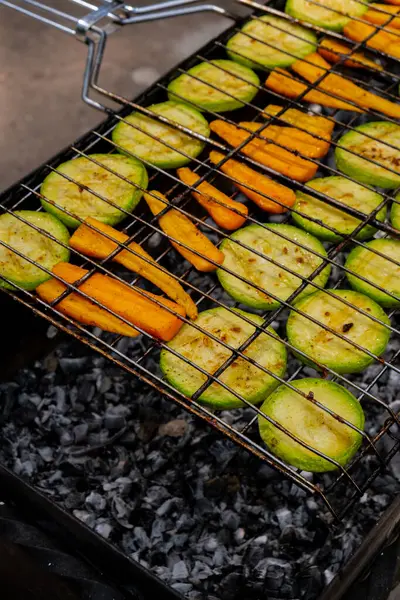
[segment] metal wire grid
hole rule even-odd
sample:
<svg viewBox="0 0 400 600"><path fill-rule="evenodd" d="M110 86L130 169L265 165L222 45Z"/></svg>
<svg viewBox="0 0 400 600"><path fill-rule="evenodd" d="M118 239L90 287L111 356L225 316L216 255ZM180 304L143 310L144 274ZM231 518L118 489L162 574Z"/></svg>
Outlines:
<svg viewBox="0 0 400 600"><path fill-rule="evenodd" d="M212 425L283 473L303 488L321 497L335 516L340 517L346 509L337 510L332 504L330 493L334 491L337 496L338 484L343 481L353 488L352 501L356 500L368 486L381 469L392 457L399 448L400 440L391 433L392 424L399 424L398 416L390 408L383 399L372 393L373 387L386 371L392 370L400 374L400 370L396 363L400 350L388 358L379 358L353 342L350 342L353 346L365 352L374 358L381 366L380 371L368 385L365 389L350 379L329 369L324 369L325 373L354 390L360 399L367 398L388 415L383 427L372 437L366 433L358 430L352 423L345 422L349 427L358 431L364 438L364 445L350 465L344 468L325 455L311 448L286 430L278 423L272 421L277 427L303 446L313 451L338 467L338 474L331 476L330 481L322 487L321 482L313 483L303 474L288 466L268 451L264 446L260 444L257 435L253 431L255 422L260 411L257 407L251 405L220 380L220 376L236 358L240 358L257 366L261 370L271 375L290 388L295 389L289 381L301 374L302 366L286 381L261 366L244 354L245 350L261 332L267 335L272 335L265 329L282 314L285 308L289 308L302 314L300 310L293 306L294 301L307 285L311 285L316 289L322 289L315 281L315 277L329 264L337 268L343 274L346 269L340 265L337 259L341 252L350 244L365 246L363 242L355 239L356 234L368 223L373 225L383 233L399 238L399 233L386 223L382 223L375 218L377 213L382 207L395 200L388 194L383 194L383 202L371 214L367 215L343 205L339 202L313 190L307 186L275 172L262 165L240 152L244 146L250 140L260 136L268 139L268 131L263 131L266 126L274 122L281 124L279 114L265 121L265 125L255 132L248 130L248 139L237 148L232 149L218 141L203 139L208 145L224 152L227 157L217 165L210 164L209 160L200 158L193 160L192 167L201 176L194 186L186 186L171 172L156 168L142 160L148 168L153 170L150 178L149 189L160 189L164 191L169 199L169 205L173 207L199 224L203 230L210 232L220 242L228 235L207 220L205 216L196 216L196 210L190 198L190 192L198 187L202 180L213 182L216 177L219 182L222 175L225 183L235 184L235 180L221 172L221 165L230 158L237 158L273 176L283 183L304 191L360 219L360 223L350 236L344 238L342 242L329 248L327 258L307 248L307 251L316 254L322 260L320 265L309 277L303 277L265 255L255 252L264 258L288 272L294 274L302 280L301 284L287 301L280 301L280 307L274 311L263 314L264 321L261 326L255 326L253 321L248 321L255 329L255 333L237 349L232 348L222 341L207 333L207 335L229 350L231 354L230 358L212 375L201 369L184 356L179 357L199 370L206 376L206 381L190 400L171 386L164 380L146 366L146 360L158 353L160 347L165 346L143 331L143 340L137 342L138 348L143 350L133 357L119 349L119 337L101 333L73 322L70 318L63 316L57 309L57 303L71 291L75 291L83 296L88 297L79 288L80 284L96 271L106 273L124 282L115 272L109 270L110 261L122 248L130 252L135 253L128 245L133 241L137 241L142 245L147 243L156 232L165 240L173 240L183 245L180 241L165 234L158 226L158 217L149 218L148 213L143 208L132 214L126 214L128 221L124 222L124 229L130 238L106 259L96 262L73 250L73 257L81 261L89 270L88 274L78 282L73 285L63 282L68 289L50 308L32 293L19 289L21 295L6 291L19 301L33 309L37 313L43 316L57 326L77 337L127 370L137 375L157 389L192 412L206 420ZM165 79L160 81L135 103L102 89L94 82L95 88L111 99L121 103L126 106L119 115L113 115L105 125L92 133L89 141L85 138L81 143L71 147L68 153L61 156L36 174L34 184L29 180L23 182L9 193L4 194L2 208L7 212L12 212L29 204L39 205L37 201L41 196L39 189L45 173L55 170L57 164L69 158L83 156L95 163L97 162L87 154L93 150L98 151L98 145L105 151L112 151L118 148L110 137L112 130L118 122L122 121L126 122L125 117L133 108L149 114L141 105L164 99L168 81L182 73L198 62L209 61L216 57L222 58L226 42L241 24L237 24L227 33L221 36L195 55ZM223 415L214 413L199 403L198 398L212 382L217 382L243 401L251 410L253 415L246 424L239 429L230 423ZM191 282L193 269L190 267L180 276L172 274L182 285L192 291L198 306L201 310L203 304L208 302L218 306L223 306L229 311L233 310L213 295L218 286L215 282L210 282L208 277L204 276L204 285ZM338 111L329 111L329 116L339 128L332 139L332 147L338 147L338 140L345 130L352 130L359 115L352 116L346 124ZM360 471L360 462L362 458L371 452L378 458L377 467L367 481L357 482L357 476ZM395 73L385 68L383 72L379 75L385 86L380 93L392 99L396 97L391 93L399 78ZM295 100L289 100L269 91L269 96L279 100L279 104L283 103L284 109L291 107L297 107L304 110L301 100L307 92L313 89L318 84L310 85L306 84L307 89L301 97ZM252 121L260 117L260 111L269 101L259 101L257 99L247 104L246 109ZM378 442L386 433L393 436L393 444L390 450L385 452L379 447ZM322 172L329 174L341 174L327 161L323 163L317 160L306 158L317 163ZM155 259L161 265L173 250L169 246L160 250ZM306 398L342 422L344 421L320 403L317 398ZM248 219L249 223L255 223L265 226L259 219L259 212L250 212ZM167 119L160 117L160 122L166 122L194 137L201 137L180 126L173 124ZM315 322L343 340L349 341L345 336L328 328L321 323ZM243 277L238 278L246 281L259 291L263 291L276 300L271 292L258 287ZM380 323L388 328L396 335L400 334L392 319L391 326ZM109 204L116 206L112 201L87 188L86 189ZM364 44L351 44L350 56L359 48L364 49ZM277 13L281 16L280 12L270 8L256 5L258 9L268 12ZM126 322L123 318L98 303L94 303ZM289 351L294 349L287 340L281 340ZM393 68L398 61L390 60L387 64ZM218 118L231 121L224 116L210 113ZM344 274L334 286L338 286L344 281ZM363 314L374 321L381 322L367 313ZM261 84L259 91L266 95L266 91ZM244 3L254 5L248 0L240 0ZM131 283L137 283L140 278L136 277ZM345 75L359 83L352 75ZM69 176L63 175L67 180L74 181ZM201 329L198 325L192 322L192 326ZM371 112L371 116L376 118L377 114ZM135 128L140 130L140 126L130 125ZM68 210L57 207L69 214ZM347 56L341 58L341 63L345 60ZM20 220L24 220L20 215L16 215ZM318 112L314 106L310 109ZM246 248L246 244L237 243ZM283 234L278 234L289 241ZM5 242L0 243L9 248ZM281 145L273 140L273 144ZM230 194L234 197L238 192ZM146 295L146 291L142 290L142 294ZM278 203L276 199L268 198ZM290 212L284 219L288 219ZM347 501L347 508L351 504ZM29 262L34 262L26 257ZM331 94L324 90L327 95ZM381 253L374 251L377 255Z"/></svg>

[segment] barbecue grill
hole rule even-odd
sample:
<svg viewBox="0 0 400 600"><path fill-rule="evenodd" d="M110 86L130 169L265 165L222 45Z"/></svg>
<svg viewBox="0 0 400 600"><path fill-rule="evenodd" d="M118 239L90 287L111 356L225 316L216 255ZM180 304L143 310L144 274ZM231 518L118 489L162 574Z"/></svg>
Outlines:
<svg viewBox="0 0 400 600"><path fill-rule="evenodd" d="M20 288L16 291L3 290L11 297L65 332L80 340L127 371L140 378L171 400L202 419L326 505L336 520L340 520L397 453L400 442L397 431L399 415L375 391L377 382L388 373L400 374L398 363L400 348L395 345L399 335L395 310L390 313L391 325L386 327L391 331L393 343L382 358L376 357L367 385L361 385L356 376L345 376L326 368L324 375L343 384L358 397L371 420L378 416L381 426L369 426L362 433L363 445L351 463L332 474L310 477L277 458L260 441L256 425L259 409L240 397L252 414L247 420L229 418L226 412L213 412L198 401L199 396L215 381L226 387L218 378L237 357L250 362L244 351L270 324L283 322L287 309L294 309L295 300L307 285L322 289L314 280L328 263L333 269L334 287L340 287L345 279L344 254L351 245L366 246L355 237L366 224L371 224L384 236L399 238L399 232L389 224L375 218L380 209L395 201L392 194L384 193L382 203L368 216L258 163L241 151L249 140L269 135L263 129L270 123L279 124L280 112L256 132L252 131L245 143L233 149L213 138L207 139L163 117L156 118L205 143L207 150L191 163L201 179L193 186L185 185L170 171L145 163L151 173L149 188L162 191L168 199L168 205L190 218L218 245L229 235L200 213L190 194L202 181L215 182L234 198L239 195L232 179L221 171L222 164L230 158L237 158L296 190L303 190L359 219L360 223L352 234L330 247L320 266L308 277L304 278L297 290L274 311L263 314L263 323L237 351L229 347L232 356L212 375L208 374L206 383L189 399L168 384L154 368L162 344L144 331L124 352L120 337L80 325L57 311L57 303L73 290L85 297L78 284L63 283L69 288L51 307L32 293ZM133 110L153 116L146 108L149 104L165 101L168 83L198 63L224 57L227 41L245 22L214 5L192 5L186 1L178 0L136 9L120 1L98 2L71 1L79 14L61 12L53 7L33 0L10 1L2 0L0 5L17 10L76 37L87 45L88 53L82 95L85 102L106 114L108 118L98 127L3 194L0 199L2 210L9 213L22 209L40 210L40 186L45 177L61 163L72 158L83 156L94 162L88 155L97 152L112 152L118 149L111 138L112 130ZM108 37L121 26L155 19L195 13L201 11L213 11L235 23L221 35L160 80L133 102L101 87L98 82ZM90 270L80 283L95 272L104 273L125 282L126 274L111 267L111 260L121 248L136 253L128 247L133 240L149 250L159 264L166 267L191 295L200 309L223 305L230 312L235 306L224 296L212 275L195 275L193 268L183 269L168 241L178 241L163 232L142 202L133 213L127 213L123 226L130 239L105 260L96 262L74 250L71 260ZM333 69L358 84L374 87L385 98L396 102L399 81L398 60L366 47L366 43L352 43L340 34L329 32L330 36L351 45L351 55L362 49L381 62L384 70L373 74L344 70L343 63L348 57L343 56ZM367 111L363 116L325 109L324 114L334 121L335 127L330 152L324 160L308 159L318 164L319 173L326 175L341 175L332 162L332 152L341 136L369 118L383 118L377 111ZM260 86L258 95L241 110L243 120L254 121L260 118L262 109L271 102L320 114L320 106L302 104L302 98L325 77L326 73L296 100L289 100ZM274 2L263 5L247 0L239 2L254 10L253 19L266 14L278 15L293 23L297 21L284 13L282 3ZM248 218L249 223L263 225L269 221L287 222L291 211L278 218L271 218L254 208ZM292 358L288 378L279 382L291 388L291 380L307 375L307 369ZM210 149L221 150L227 157L215 166L206 158ZM215 115L211 117L237 122L237 114ZM367 461L376 465L366 478L363 466ZM141 279L137 277L129 283L142 284L144 296L147 288ZM316 26L303 25L325 36L326 31ZM289 352L295 350L287 340L282 340ZM351 489L351 496L342 497L343 488ZM122 107L118 112L108 106L112 103ZM101 196L102 201L113 204L111 200ZM289 433L291 437L304 446L303 442ZM181 357L193 366L188 358Z"/></svg>

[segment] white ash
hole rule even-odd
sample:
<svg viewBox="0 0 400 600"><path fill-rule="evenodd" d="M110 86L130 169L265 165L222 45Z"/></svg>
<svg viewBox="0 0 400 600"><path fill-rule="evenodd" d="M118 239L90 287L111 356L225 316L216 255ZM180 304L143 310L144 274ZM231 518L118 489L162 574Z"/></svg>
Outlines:
<svg viewBox="0 0 400 600"><path fill-rule="evenodd" d="M67 342L31 369L21 371L13 383L0 385L1 404L4 408L1 430L3 442L0 454L2 462L30 481L98 533L111 541L190 600L234 600L266 597L282 600L293 598L313 600L347 560L399 490L400 458L393 459L392 469L378 477L356 507L336 530L329 530L329 515L325 508L314 498L232 443L106 360L74 342ZM374 386L372 391L398 411L400 376L389 370ZM366 410L368 433L375 434L388 416L383 409L365 397L363 404ZM252 417L251 409L223 413L223 417L235 427L243 427ZM357 471L361 481L367 479L378 462L368 455ZM129 356L136 357L143 351L144 342L122 340L121 344ZM381 367L377 364L353 380L365 389ZM343 485L338 492L346 504L351 490ZM391 341L388 356L399 348L399 342ZM299 364L291 359L288 373L294 373ZM381 447L387 451L393 442L387 437ZM156 369L154 358L149 358L146 367ZM306 368L302 375L315 375L314 370ZM325 485L331 476L326 475L319 479ZM279 328L283 316L274 325Z"/></svg>

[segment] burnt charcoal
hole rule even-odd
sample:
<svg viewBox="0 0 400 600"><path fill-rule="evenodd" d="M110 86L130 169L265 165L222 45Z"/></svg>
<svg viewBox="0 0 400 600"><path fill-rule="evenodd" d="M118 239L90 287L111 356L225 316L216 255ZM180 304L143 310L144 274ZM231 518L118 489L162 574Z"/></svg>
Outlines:
<svg viewBox="0 0 400 600"><path fill-rule="evenodd" d="M92 492L86 497L85 502L86 506L90 509L97 513L104 511L106 507L106 500L103 496L96 492Z"/></svg>
<svg viewBox="0 0 400 600"><path fill-rule="evenodd" d="M75 444L80 444L86 440L88 432L88 424L86 423L82 423L80 424L75 426L73 430L74 436L74 440Z"/></svg>
<svg viewBox="0 0 400 600"><path fill-rule="evenodd" d="M87 366L88 358L86 357L75 358L67 357L61 357L58 362L61 368L66 374L73 375L84 372Z"/></svg>
<svg viewBox="0 0 400 600"><path fill-rule="evenodd" d="M178 580L183 581L187 579L189 575L189 571L187 567L185 562L183 560L179 560L181 561L175 563L172 570L172 579L174 580Z"/></svg>
<svg viewBox="0 0 400 600"><path fill-rule="evenodd" d="M228 510L223 513L222 518L222 522L225 526L234 531L238 529L240 522L239 516L234 512L230 510Z"/></svg>

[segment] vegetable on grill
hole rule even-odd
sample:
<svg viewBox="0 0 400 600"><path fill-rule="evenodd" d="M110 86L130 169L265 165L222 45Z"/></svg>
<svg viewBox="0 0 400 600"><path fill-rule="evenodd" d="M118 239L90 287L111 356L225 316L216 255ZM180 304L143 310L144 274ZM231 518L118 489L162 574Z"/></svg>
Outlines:
<svg viewBox="0 0 400 600"><path fill-rule="evenodd" d="M400 13L400 6L388 6L385 4L375 3L369 5L370 6L367 12L363 15L363 19L374 24L386 26L397 29L400 28L400 18L395 16Z"/></svg>
<svg viewBox="0 0 400 600"><path fill-rule="evenodd" d="M69 235L68 231L62 223L52 215L42 212L22 210L13 212L14 214L7 213L0 215L0 240L35 263L33 264L12 250L0 243L0 275L6 278L10 283L0 278L0 288L15 289L13 283L26 290L33 290L41 283L47 280L50 276L42 267L50 271L54 265L61 261L69 261L69 253L68 247ZM39 232L35 227L42 229L44 233ZM49 237L46 232L55 238L54 240ZM24 219L27 223L18 218Z"/></svg>
<svg viewBox="0 0 400 600"><path fill-rule="evenodd" d="M160 367L168 382L186 396L191 397L207 380L207 376L186 361L189 361L212 375L232 356L232 351L210 337L210 334L225 344L233 348L239 348L257 329L241 317L245 317L256 325L264 323L261 317L238 310L231 312L221 307L201 312L195 323L205 331L200 331L192 325L185 324L168 346L184 358L178 357L167 349L161 350ZM263 332L242 351L246 357L256 362L258 367L240 356L218 376L218 380L228 386L228 390L214 380L209 387L199 395L198 402L222 410L242 407L246 404L231 392L236 393L252 404L260 403L278 386L279 380L274 377L283 377L286 370L286 348L275 331L269 326L267 330L271 335ZM261 367L272 373L264 372Z"/></svg>
<svg viewBox="0 0 400 600"><path fill-rule="evenodd" d="M352 68L370 69L378 71L384 69L378 64L366 57L364 53L355 51L348 46L330 38L324 38L319 44L318 53L329 62L334 64L340 62L345 66ZM343 59L344 57L350 55L350 58Z"/></svg>
<svg viewBox="0 0 400 600"><path fill-rule="evenodd" d="M222 242L221 248L225 256L224 266L247 281L244 281L222 269L218 269L217 275L222 286L230 296L240 303L257 309L274 310L280 305L279 301L272 297L269 293L285 302L304 280L297 276L308 277L323 263L326 252L321 242L309 234L290 225L282 224L271 224L265 226L251 225L236 232ZM330 275L330 265L328 265L313 279L317 285L324 287ZM314 292L316 288L309 284L301 293L300 297ZM255 288L252 283L262 288L263 292Z"/></svg>
<svg viewBox="0 0 400 600"><path fill-rule="evenodd" d="M295 77L290 73L283 69L274 69L269 75L265 83L266 87L280 95L289 98L296 99L301 96L301 101L318 104L326 107L356 112L363 112L361 109L340 99L324 93L316 89L308 91L309 86Z"/></svg>
<svg viewBox="0 0 400 600"><path fill-rule="evenodd" d="M312 195L307 194L302 191L297 191L295 209L291 216L297 225L319 238L328 241L340 241L343 236L351 235L361 221L342 210L331 205L327 202ZM336 176L318 178L308 183L307 187L336 200L345 206L353 208L364 214L365 218L383 202L383 197L377 193L344 177ZM364 240L372 237L376 231L374 227L367 224L355 235L356 239ZM377 214L376 218L381 221L385 221L386 211L385 205ZM318 222L312 221L310 218L320 221Z"/></svg>
<svg viewBox="0 0 400 600"><path fill-rule="evenodd" d="M218 168L232 179L235 186L261 209L274 214L280 214L286 212L295 202L295 193L289 188L271 179L264 174L258 173L243 163L229 159ZM215 151L210 151L210 159L212 163L218 164L225 158L223 154ZM250 186L252 189L246 186Z"/></svg>
<svg viewBox="0 0 400 600"><path fill-rule="evenodd" d="M282 106L269 104L263 111L262 115L267 119L270 117L276 117L279 113L279 121L295 127L300 127L309 132L309 134L318 136L330 140L335 124L333 120L316 114L310 115L303 112L295 108L290 108L284 109Z"/></svg>
<svg viewBox="0 0 400 600"><path fill-rule="evenodd" d="M154 337L166 341L170 341L182 326L183 322L180 317L185 317L185 311L181 306L170 300L123 283L109 276L98 273L94 273L82 283L76 285L86 295L100 303L104 307L110 309L115 313ZM73 284L86 275L89 271L68 263L59 263L53 267L53 273L67 283ZM173 311L166 310L165 307Z"/></svg>
<svg viewBox="0 0 400 600"><path fill-rule="evenodd" d="M166 269L161 266L137 243L132 242L127 246L133 252L123 248L111 259L124 266L128 269L147 279L157 286L173 300L182 306L189 317L193 319L197 317L197 309L195 304L176 279L170 275ZM125 244L130 236L89 217L73 234L69 242L70 246L84 255L99 259L105 259L118 248L119 243Z"/></svg>
<svg viewBox="0 0 400 600"><path fill-rule="evenodd" d="M235 34L227 43L227 53L231 59L246 66L257 69L270 69L278 66L283 67L291 65L297 58L301 58L314 51L317 43L316 35L310 30L289 22L282 18L270 15L265 15L249 21L242 27L241 31Z"/></svg>
<svg viewBox="0 0 400 600"><path fill-rule="evenodd" d="M243 107L245 103L251 102L257 93L260 80L256 73L247 67L231 60L220 59L201 63L193 67L169 84L168 91L170 100L182 102L186 101L199 110L220 112L229 111Z"/></svg>
<svg viewBox="0 0 400 600"><path fill-rule="evenodd" d="M357 0L323 0L322 2L316 3L305 0L287 0L285 10L291 16L306 22L308 22L323 28L335 31L341 31L348 22L351 17L360 17L366 12L367 8L366 4Z"/></svg>
<svg viewBox="0 0 400 600"><path fill-rule="evenodd" d="M170 209L160 216L158 220L161 228L167 236L171 236L175 240L177 240L200 254L199 255L171 239L170 241L173 247L189 262L199 271L207 272L216 270L219 264L223 264L224 255L194 224L187 216L175 209ZM144 195L146 201L152 213L156 216L163 211L168 205L167 199L160 192L153 191Z"/></svg>
<svg viewBox="0 0 400 600"><path fill-rule="evenodd" d="M279 125L272 124L266 126L263 130L259 132L253 141L258 144L261 150L265 147L265 143L276 142L281 149L282 147L294 152L298 152L302 156L308 158L321 158L325 156L329 150L329 142L321 139L316 138L306 132L294 127L283 127ZM252 132L257 132L264 123L254 122L240 122L239 126Z"/></svg>
<svg viewBox="0 0 400 600"><path fill-rule="evenodd" d="M143 189L147 188L148 180L146 169L140 161L116 154L93 154L86 157L80 157L66 162L60 165L46 177L42 184L40 191L43 197L41 201L43 208L48 212L54 215L70 228L75 228L88 217L93 217L102 222L112 225L119 223L135 208L141 198Z"/></svg>
<svg viewBox="0 0 400 600"><path fill-rule="evenodd" d="M347 37L356 42L365 42L366 46L377 50L395 58L400 58L400 39L398 34L398 30L387 27L382 31L372 24L355 21L352 21L344 27L344 32Z"/></svg>
<svg viewBox="0 0 400 600"><path fill-rule="evenodd" d="M112 138L118 151L130 153L145 161L159 168L176 168L185 165L200 154L205 145L204 141L181 131L175 127L152 118L143 113L133 112L118 123L113 131ZM152 105L146 109L157 115L166 118L172 123L185 128L205 138L209 138L210 132L207 121L199 111L187 105L173 101L168 101Z"/></svg>
<svg viewBox="0 0 400 600"><path fill-rule="evenodd" d="M141 333L112 314L104 308L98 306L77 292L69 292L67 296L58 302L54 307L56 310L78 322L87 325L100 328L101 330L110 332L129 337L137 337ZM68 288L55 278L51 278L37 287L36 291L39 297L44 301L50 304L57 300Z"/></svg>
<svg viewBox="0 0 400 600"><path fill-rule="evenodd" d="M391 223L393 227L399 230L400 230L400 192L398 195L397 193L395 200L392 205L390 216Z"/></svg>
<svg viewBox="0 0 400 600"><path fill-rule="evenodd" d="M387 189L392 189L400 186L400 127L394 123L382 121L374 121L359 126L343 135L339 140L335 152L336 162L338 169L350 177L362 183Z"/></svg>
<svg viewBox="0 0 400 600"><path fill-rule="evenodd" d="M354 247L347 258L345 266L350 272L346 271L347 278L352 288L369 296L384 307L398 307L400 304L400 240L385 238L380 239L375 239L366 244L365 247L359 246ZM361 276L370 282L379 286L382 290L361 279L357 276ZM385 290L397 297L396 299L388 295Z"/></svg>
<svg viewBox="0 0 400 600"><path fill-rule="evenodd" d="M291 68L299 75L303 77L309 82L313 84L318 81L317 88L333 94L342 99L351 101L363 110L371 109L397 119L400 118L400 105L390 101L364 89L346 78L335 73L329 73L331 65L327 62L317 53L313 53L303 60L299 60L294 63Z"/></svg>
<svg viewBox="0 0 400 600"><path fill-rule="evenodd" d="M258 139L251 139L240 151L259 163L300 182L305 182L312 178L318 169L318 165L302 158L272 143ZM251 134L243 129L232 124L219 120L214 120L210 125L211 130L218 135L232 146L237 147L247 140Z"/></svg>
<svg viewBox="0 0 400 600"><path fill-rule="evenodd" d="M215 187L204 180L198 185L196 189L191 190L191 194L210 215L218 226L230 230L235 230L242 226L245 222L248 214L248 210L246 206L233 200L220 191ZM180 179L188 186L194 186L201 177L187 168L180 168L177 172Z"/></svg>
<svg viewBox="0 0 400 600"><path fill-rule="evenodd" d="M259 432L264 442L275 455L294 467L311 472L327 472L338 468L328 458L343 466L349 462L358 449L362 441L362 434L345 423L342 419L353 425L359 430L363 431L365 418L361 405L355 397L344 387L332 381L314 378L305 378L291 381L291 385L298 390L301 394L282 384L269 396L260 409L264 414L283 427L300 441L293 440L288 434L283 432L261 415L258 416ZM339 416L339 420L317 405L314 400ZM327 457L323 457L303 446L299 441Z"/></svg>
<svg viewBox="0 0 400 600"><path fill-rule="evenodd" d="M382 355L386 348L390 335L390 329L383 324L390 325L390 321L381 307L373 300L367 296L356 291L331 289L329 295L324 291L318 291L302 299L295 304L295 308L305 314L304 316L292 309L287 322L287 334L290 344L306 354L307 358L298 353L299 360L316 368L322 369L326 367L340 373L354 373L361 372L376 360L364 351L348 342L351 341L378 357ZM379 320L384 324L372 320L370 316ZM358 309L362 309L365 314L360 313ZM311 320L307 315L315 320L318 324ZM330 328L334 332L329 331L326 327ZM346 338L341 340L340 335ZM342 300L349 302L350 306Z"/></svg>

